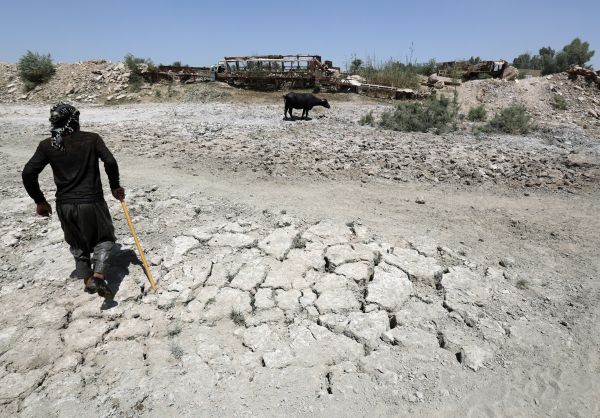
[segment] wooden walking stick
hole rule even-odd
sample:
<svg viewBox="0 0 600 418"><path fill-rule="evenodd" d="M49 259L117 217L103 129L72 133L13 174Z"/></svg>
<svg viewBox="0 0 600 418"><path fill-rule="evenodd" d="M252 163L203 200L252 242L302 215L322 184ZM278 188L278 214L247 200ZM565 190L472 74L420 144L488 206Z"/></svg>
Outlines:
<svg viewBox="0 0 600 418"><path fill-rule="evenodd" d="M144 268L152 288L156 290L157 287L149 267L143 250L140 243L134 228L129 212L124 200L120 200L121 205L126 219L133 237Z"/></svg>

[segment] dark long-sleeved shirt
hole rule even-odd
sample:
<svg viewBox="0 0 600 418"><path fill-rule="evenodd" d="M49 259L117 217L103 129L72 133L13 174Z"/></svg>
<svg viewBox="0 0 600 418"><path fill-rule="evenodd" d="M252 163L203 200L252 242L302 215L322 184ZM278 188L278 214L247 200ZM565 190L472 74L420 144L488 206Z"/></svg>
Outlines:
<svg viewBox="0 0 600 418"><path fill-rule="evenodd" d="M109 179L110 189L119 188L119 172L117 162L98 134L81 131L77 131L71 135L63 137L65 150L56 150L51 147L50 138L41 141L35 153L25 166L22 175L24 185L27 192L36 203L44 202L45 198L39 186L38 177L47 164L51 165L56 186L56 203L89 203L104 200L99 167L99 159L103 161L105 169Z"/></svg>

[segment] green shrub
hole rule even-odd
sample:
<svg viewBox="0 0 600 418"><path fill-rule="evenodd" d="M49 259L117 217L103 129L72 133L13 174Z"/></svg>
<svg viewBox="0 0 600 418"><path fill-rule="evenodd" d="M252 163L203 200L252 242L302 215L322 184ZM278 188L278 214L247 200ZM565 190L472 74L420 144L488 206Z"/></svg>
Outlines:
<svg viewBox="0 0 600 418"><path fill-rule="evenodd" d="M136 92L140 90L145 80L144 81L143 73L144 69L148 72L156 72L157 68L151 59L147 58L146 59L133 56L130 52L124 56L124 62L130 73L129 82L130 90Z"/></svg>
<svg viewBox="0 0 600 418"><path fill-rule="evenodd" d="M568 106L567 102L563 96L557 94L553 96L553 99L551 103L552 107L556 110L565 110L569 107Z"/></svg>
<svg viewBox="0 0 600 418"><path fill-rule="evenodd" d="M431 99L425 102L401 103L392 111L387 111L382 114L380 124L384 128L400 131L417 132L425 132L432 131L438 134L445 132L453 128L455 119L457 115L457 107L454 100L451 102L449 98L443 97Z"/></svg>
<svg viewBox="0 0 600 418"><path fill-rule="evenodd" d="M55 72L55 68L52 62L50 54L43 55L29 51L19 59L17 66L19 76L24 83L27 89L31 89L39 84L47 82L52 77Z"/></svg>
<svg viewBox="0 0 600 418"><path fill-rule="evenodd" d="M490 132L499 132L513 134L527 134L531 128L531 117L525 106L518 104L504 108L494 115L494 117L489 121L484 130Z"/></svg>
<svg viewBox="0 0 600 418"><path fill-rule="evenodd" d="M467 120L475 122L476 121L485 121L487 116L487 113L485 109L485 108L483 104L470 109L467 116Z"/></svg>
<svg viewBox="0 0 600 418"><path fill-rule="evenodd" d="M373 115L373 111L369 111L369 112L362 116L359 121L359 125L363 126L365 125L374 126L375 122Z"/></svg>

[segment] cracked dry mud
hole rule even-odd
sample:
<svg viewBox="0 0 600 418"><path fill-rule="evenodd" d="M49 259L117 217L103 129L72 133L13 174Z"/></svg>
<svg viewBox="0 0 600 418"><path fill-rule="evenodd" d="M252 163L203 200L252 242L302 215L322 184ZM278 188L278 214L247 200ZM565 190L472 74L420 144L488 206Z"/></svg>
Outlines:
<svg viewBox="0 0 600 418"><path fill-rule="evenodd" d="M223 180L212 176L187 160L198 151L194 144L175 158L171 142L157 148L132 142L124 134L128 121L151 108L124 107L121 123L114 109L88 109L121 163L130 211L160 288L151 292L116 201L108 199L119 241L108 276L117 293L115 305L103 306L99 298L83 293L81 283L69 277L73 266L57 220L36 218L17 174L35 145L30 136L44 130L44 120L34 115L38 108L15 107L8 110L25 112L29 126L15 116L7 116L1 138L2 252L0 256L0 415L7 416L231 416L455 415L478 416L524 415L593 416L599 412L598 309L598 266L592 256L598 245L595 189L572 196L541 191L525 203L506 189L483 192L429 187L424 184L396 186L386 183L333 184L307 182L301 175L287 182L227 174L237 163L224 163ZM164 120L148 121L147 131L163 132ZM46 171L40 180L46 192L53 189L51 176ZM111 139L111 123L121 124ZM205 162L216 155L205 149ZM215 134L215 144L229 141ZM153 153L164 152L159 165ZM425 204L414 204L417 194Z"/></svg>

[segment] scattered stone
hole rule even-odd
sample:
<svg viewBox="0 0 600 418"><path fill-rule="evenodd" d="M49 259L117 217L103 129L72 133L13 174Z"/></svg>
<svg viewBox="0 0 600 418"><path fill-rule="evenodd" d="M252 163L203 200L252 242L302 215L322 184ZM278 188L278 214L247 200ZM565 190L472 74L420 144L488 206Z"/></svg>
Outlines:
<svg viewBox="0 0 600 418"><path fill-rule="evenodd" d="M493 358L493 353L481 347L474 345L467 345L462 347L460 353L461 363L472 370L477 371Z"/></svg>

